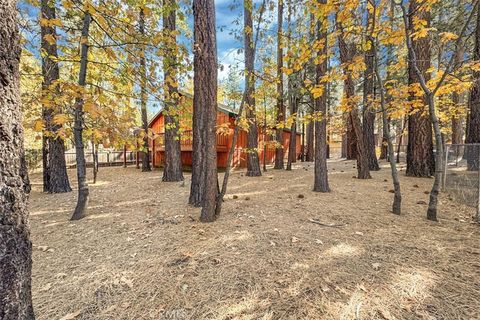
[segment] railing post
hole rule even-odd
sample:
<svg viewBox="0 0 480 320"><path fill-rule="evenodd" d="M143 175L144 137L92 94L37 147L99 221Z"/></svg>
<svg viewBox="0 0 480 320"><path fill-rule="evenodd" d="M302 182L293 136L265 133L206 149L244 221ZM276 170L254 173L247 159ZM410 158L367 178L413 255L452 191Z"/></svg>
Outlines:
<svg viewBox="0 0 480 320"><path fill-rule="evenodd" d="M126 159L127 153L127 149L126 145L124 145L123 152L123 167L126 168L127 166L127 157Z"/></svg>

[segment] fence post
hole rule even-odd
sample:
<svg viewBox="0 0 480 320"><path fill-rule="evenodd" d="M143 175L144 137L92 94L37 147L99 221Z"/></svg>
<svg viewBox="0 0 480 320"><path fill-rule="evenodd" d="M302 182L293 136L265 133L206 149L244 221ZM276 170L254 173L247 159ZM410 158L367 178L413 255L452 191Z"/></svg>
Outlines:
<svg viewBox="0 0 480 320"><path fill-rule="evenodd" d="M124 145L123 152L123 167L126 168L127 166L127 149L126 145Z"/></svg>

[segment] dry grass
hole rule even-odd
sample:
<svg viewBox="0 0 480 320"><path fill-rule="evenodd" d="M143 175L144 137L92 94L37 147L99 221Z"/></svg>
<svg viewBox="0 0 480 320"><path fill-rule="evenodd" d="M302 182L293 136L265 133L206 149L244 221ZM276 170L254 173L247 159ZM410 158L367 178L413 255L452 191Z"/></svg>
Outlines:
<svg viewBox="0 0 480 320"><path fill-rule="evenodd" d="M32 236L34 248L33 290L35 310L39 319L228 319L480 319L480 228L469 223L469 211L443 197L439 224L425 221L426 206L420 201L427 201L431 180L402 177L404 200L404 214L398 217L389 213L392 196L388 168L373 174L374 180L363 181L351 178L355 173L353 162L331 161L330 166L332 194L312 193L313 165L299 163L293 172L271 170L259 178L249 178L237 171L232 177L230 190L221 219L211 225L198 222L199 210L186 205L189 188L178 183L161 183L161 172L142 173L133 168L101 168L98 185L91 186L90 216L79 222L68 221L75 204L76 194L47 195L40 192L40 176L33 176L34 188L30 201ZM328 227L310 223L309 218L344 226Z"/></svg>

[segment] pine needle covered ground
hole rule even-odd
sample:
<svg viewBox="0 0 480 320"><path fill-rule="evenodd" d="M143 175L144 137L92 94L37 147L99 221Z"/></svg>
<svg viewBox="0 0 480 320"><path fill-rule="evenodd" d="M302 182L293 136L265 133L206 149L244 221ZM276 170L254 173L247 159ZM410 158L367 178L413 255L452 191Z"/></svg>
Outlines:
<svg viewBox="0 0 480 320"><path fill-rule="evenodd" d="M78 222L69 222L75 203L76 193L51 195L41 193L41 176L32 175L34 186L30 199L33 252L33 297L37 319L369 319L480 319L480 227L470 223L473 209L463 207L442 196L439 224L425 221L426 204L432 180L408 178L401 174L404 206L402 217L389 214L392 197L389 171L386 166L370 180L355 180L355 163L348 161L333 161L329 163L332 194L316 194L311 191L313 183L313 164L297 163L293 172L270 170L259 178L245 177L242 172L234 172L221 218L211 225L198 222L199 210L188 206L189 175L186 184L161 182L162 172L143 173L134 168L101 168L98 183L92 186L88 217Z"/></svg>

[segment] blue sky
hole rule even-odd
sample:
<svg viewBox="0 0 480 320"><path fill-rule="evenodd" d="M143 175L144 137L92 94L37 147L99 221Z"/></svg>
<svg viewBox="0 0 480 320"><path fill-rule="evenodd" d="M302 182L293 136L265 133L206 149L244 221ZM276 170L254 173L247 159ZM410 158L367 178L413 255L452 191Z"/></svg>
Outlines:
<svg viewBox="0 0 480 320"><path fill-rule="evenodd" d="M217 36L218 62L224 66L224 70L219 70L219 80L225 79L228 73L228 67L234 64L238 65L239 69L242 70L244 65L243 62L244 61L243 52L238 53L238 49L243 49L243 40L236 39L234 35L229 33L236 30L242 32L243 28L243 0L215 0L216 12ZM274 16L276 20L276 12L267 12L264 16L264 18L270 18ZM261 28L276 28L276 24L269 23L267 27L264 22ZM254 0L257 9L261 4L261 0ZM258 21L254 21L254 29L256 28Z"/></svg>
<svg viewBox="0 0 480 320"><path fill-rule="evenodd" d="M224 69L219 71L219 79L221 80L226 78L228 71L228 67L233 64L238 64L239 68L243 68L243 53L237 53L238 49L243 49L243 41L236 39L234 35L230 33L235 30L240 30L243 26L243 0L215 0L216 12L217 37L218 57L219 63L223 65ZM20 0L19 7L31 18L36 19L38 15L38 9ZM190 12L189 20L192 22L190 24L192 28L193 21ZM255 4L260 0L254 0ZM239 21L240 25L234 22Z"/></svg>
<svg viewBox="0 0 480 320"><path fill-rule="evenodd" d="M234 32L241 35L243 28L243 0L215 0L216 13L217 39L218 61L223 68L219 69L219 82L227 78L230 66L234 65L238 66L238 70L243 70L244 64L243 51L238 51L243 48L243 39L236 39ZM22 12L32 20L36 20L38 16L38 8L31 5L27 2L20 0L18 5ZM190 28L193 29L193 19L191 9L191 0L186 0L189 2L187 11ZM191 50L192 39L185 39L178 39L186 44ZM258 7L261 0L253 0L257 7ZM37 39L31 38L33 44L38 44ZM38 47L30 48L32 52L37 52ZM33 35L31 37L37 37ZM191 57L193 58L193 53Z"/></svg>
<svg viewBox="0 0 480 320"><path fill-rule="evenodd" d="M243 1L235 0L215 0L216 10L217 38L218 61L224 66L223 71L219 71L219 80L224 79L227 75L229 66L233 64L238 64L243 66L243 58L242 54L238 55L237 50L243 48L243 43L237 39L236 39L234 35L230 33L236 29L243 27L243 7L241 5ZM240 19L241 25L239 26L234 23Z"/></svg>

